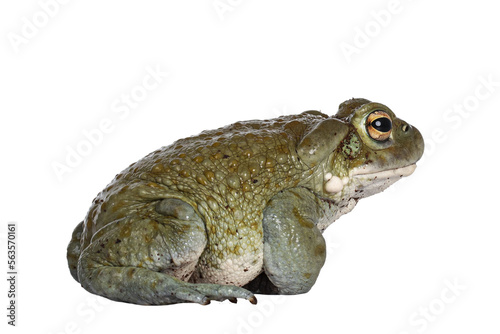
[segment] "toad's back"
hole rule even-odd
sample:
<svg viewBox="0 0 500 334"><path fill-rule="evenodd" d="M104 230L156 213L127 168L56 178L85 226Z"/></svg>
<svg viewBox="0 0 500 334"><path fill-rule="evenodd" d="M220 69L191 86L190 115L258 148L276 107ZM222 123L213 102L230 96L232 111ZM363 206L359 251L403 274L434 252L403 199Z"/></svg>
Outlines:
<svg viewBox="0 0 500 334"><path fill-rule="evenodd" d="M207 236L206 247L190 280L194 282L206 282L237 285L243 285L261 272L263 260L262 251L263 244L262 213L269 199L281 190L296 186L310 171L297 157L296 145L306 131L328 116L314 111L296 115L286 116L266 121L249 121L236 123L223 128L204 132L199 135L180 140L156 151L130 166L116 177L96 198L85 220L83 235L83 248L90 243L91 237L102 227L111 222L134 213L149 217L154 212L154 203L165 198L178 198L190 204L204 220Z"/></svg>

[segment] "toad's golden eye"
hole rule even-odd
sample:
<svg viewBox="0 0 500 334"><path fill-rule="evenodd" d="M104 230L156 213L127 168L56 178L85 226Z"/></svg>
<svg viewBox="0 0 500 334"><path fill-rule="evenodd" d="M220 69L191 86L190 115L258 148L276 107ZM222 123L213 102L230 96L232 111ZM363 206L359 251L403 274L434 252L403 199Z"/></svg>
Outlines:
<svg viewBox="0 0 500 334"><path fill-rule="evenodd" d="M391 133L392 129L392 122L390 116L386 113L382 111L375 111L368 115L366 123L366 129L370 137L378 141L384 141L388 139Z"/></svg>

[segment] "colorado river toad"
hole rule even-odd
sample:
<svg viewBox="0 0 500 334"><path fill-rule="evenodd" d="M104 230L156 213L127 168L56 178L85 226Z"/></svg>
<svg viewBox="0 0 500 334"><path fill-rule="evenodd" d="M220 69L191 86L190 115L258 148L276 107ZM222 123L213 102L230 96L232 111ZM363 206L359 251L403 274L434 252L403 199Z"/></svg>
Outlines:
<svg viewBox="0 0 500 334"><path fill-rule="evenodd" d="M352 210L359 199L378 193L402 177L412 174L424 148L424 142L418 130L399 118L386 106L363 99L351 99L341 104L336 116L330 117L318 111L310 111L268 120L244 121L177 141L150 154L122 171L94 200L84 220L74 230L67 254L71 274L86 290L113 300L139 304L170 304L184 302L207 304L211 301L246 299L256 304L254 293L275 294L298 294L307 292L314 284L325 261L326 247L322 232L340 216Z"/></svg>

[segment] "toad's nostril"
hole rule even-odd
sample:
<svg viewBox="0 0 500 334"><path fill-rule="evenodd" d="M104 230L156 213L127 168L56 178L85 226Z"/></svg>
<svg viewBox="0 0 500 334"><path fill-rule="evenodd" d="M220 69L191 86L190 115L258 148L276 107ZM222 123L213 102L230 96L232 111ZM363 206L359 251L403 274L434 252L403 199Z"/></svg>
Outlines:
<svg viewBox="0 0 500 334"><path fill-rule="evenodd" d="M402 129L403 132L407 132L410 128L410 127L409 125L405 123L406 124L403 124L401 129Z"/></svg>

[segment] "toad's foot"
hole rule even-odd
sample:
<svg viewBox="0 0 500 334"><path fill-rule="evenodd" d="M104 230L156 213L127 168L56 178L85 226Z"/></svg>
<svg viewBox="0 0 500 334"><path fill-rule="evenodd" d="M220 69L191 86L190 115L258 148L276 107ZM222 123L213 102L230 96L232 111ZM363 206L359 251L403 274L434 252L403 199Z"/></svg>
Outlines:
<svg viewBox="0 0 500 334"><path fill-rule="evenodd" d="M248 300L253 304L257 304L257 300L253 293L243 288L230 285L225 285L202 283L194 284L181 282L184 283L177 288L172 290L176 298L184 301L193 302L204 305L208 305L212 301L221 301L228 300L234 303L240 298Z"/></svg>

